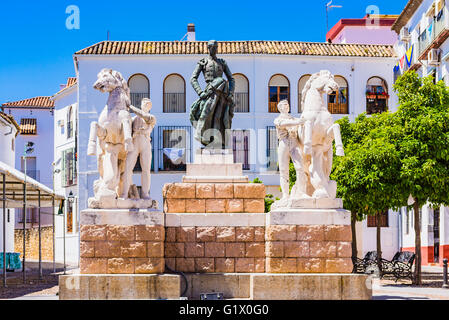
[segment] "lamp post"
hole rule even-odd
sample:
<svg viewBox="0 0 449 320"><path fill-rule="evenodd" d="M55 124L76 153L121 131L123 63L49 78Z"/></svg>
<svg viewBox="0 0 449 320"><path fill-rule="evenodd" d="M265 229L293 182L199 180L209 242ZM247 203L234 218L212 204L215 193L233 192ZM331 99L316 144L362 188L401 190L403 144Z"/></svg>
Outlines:
<svg viewBox="0 0 449 320"><path fill-rule="evenodd" d="M64 231L63 235L64 235L63 239L64 253L64 274L66 274L66 255L65 248L66 250L65 239L66 228L65 223L66 215L65 213L63 218L64 222ZM70 205L70 208L74 208L73 207L73 205L75 198L72 191L71 190L68 197L68 201ZM72 210L74 209L70 209Z"/></svg>
<svg viewBox="0 0 449 320"><path fill-rule="evenodd" d="M27 155L31 154L34 150L33 146L35 146L33 142L28 141L25 145L24 148L24 152L23 156L24 162L24 175L23 198L23 229L22 227L23 233L23 271L22 269L23 275L23 281L25 284L26 280L26 271L25 273L26 268L25 263L26 265L26 210L27 194L26 190L27 190L26 186L27 182Z"/></svg>
<svg viewBox="0 0 449 320"><path fill-rule="evenodd" d="M56 255L55 250L55 208L54 197L53 195L52 206L52 214L53 234L53 270L54 274L56 272L55 255ZM59 174L61 170L59 169L55 169L56 164L54 161L52 164L52 173L53 193L54 196L55 192L55 174Z"/></svg>

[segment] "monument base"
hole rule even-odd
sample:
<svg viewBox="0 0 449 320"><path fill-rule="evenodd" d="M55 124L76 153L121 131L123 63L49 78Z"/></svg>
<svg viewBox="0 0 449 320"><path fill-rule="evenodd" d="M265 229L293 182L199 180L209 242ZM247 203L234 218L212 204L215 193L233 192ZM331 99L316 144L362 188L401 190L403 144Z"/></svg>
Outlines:
<svg viewBox="0 0 449 320"><path fill-rule="evenodd" d="M140 275L134 274L130 275L116 274L118 275L102 274L77 274L75 275L61 275L59 278L59 300L133 300L137 299L142 300L155 300L180 299L180 276L168 274L152 275Z"/></svg>

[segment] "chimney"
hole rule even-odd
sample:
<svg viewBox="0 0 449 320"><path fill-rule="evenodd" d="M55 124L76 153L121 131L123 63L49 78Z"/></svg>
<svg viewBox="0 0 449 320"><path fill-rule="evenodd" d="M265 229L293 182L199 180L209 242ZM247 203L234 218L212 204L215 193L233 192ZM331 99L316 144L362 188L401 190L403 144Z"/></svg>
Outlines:
<svg viewBox="0 0 449 320"><path fill-rule="evenodd" d="M187 41L196 41L195 30L195 25L193 23L189 23L187 27Z"/></svg>

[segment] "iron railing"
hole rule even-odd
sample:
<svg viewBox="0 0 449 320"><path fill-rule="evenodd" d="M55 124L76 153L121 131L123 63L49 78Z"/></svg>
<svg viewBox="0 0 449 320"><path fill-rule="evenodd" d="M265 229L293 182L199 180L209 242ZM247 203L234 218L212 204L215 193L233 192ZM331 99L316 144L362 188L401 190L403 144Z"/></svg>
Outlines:
<svg viewBox="0 0 449 320"><path fill-rule="evenodd" d="M141 102L143 98L150 98L149 93L130 93L131 103L134 107L139 108L141 107Z"/></svg>
<svg viewBox="0 0 449 320"><path fill-rule="evenodd" d="M234 94L235 107L234 110L236 112L249 112L249 97L248 93L245 93L237 92L235 93Z"/></svg>
<svg viewBox="0 0 449 320"><path fill-rule="evenodd" d="M268 170L273 171L279 171L278 160L278 139L276 129L274 126L268 126L267 129L267 166Z"/></svg>
<svg viewBox="0 0 449 320"><path fill-rule="evenodd" d="M166 113L185 113L186 111L185 93L164 93L164 99L163 112Z"/></svg>
<svg viewBox="0 0 449 320"><path fill-rule="evenodd" d="M441 32L448 29L446 25L445 18L445 8L443 8L433 19L429 26L419 35L418 40L418 57L419 57L428 50L429 46L440 36ZM427 59L427 57L424 58Z"/></svg>
<svg viewBox="0 0 449 320"><path fill-rule="evenodd" d="M234 161L234 163L242 163L243 170L250 170L249 157L249 134L250 134L249 130L232 130L232 146Z"/></svg>

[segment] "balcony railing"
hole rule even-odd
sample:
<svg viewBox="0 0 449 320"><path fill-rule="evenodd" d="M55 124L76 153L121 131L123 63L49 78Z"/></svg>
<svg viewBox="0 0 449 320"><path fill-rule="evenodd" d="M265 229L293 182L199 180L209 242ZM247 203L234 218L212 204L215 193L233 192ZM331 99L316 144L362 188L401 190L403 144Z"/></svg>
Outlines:
<svg viewBox="0 0 449 320"><path fill-rule="evenodd" d="M143 98L149 98L149 93L130 93L131 103L134 107L140 108L141 106L141 102Z"/></svg>
<svg viewBox="0 0 449 320"><path fill-rule="evenodd" d="M434 44L435 40L438 40L438 47L442 43L444 39L440 39L440 37L444 31L449 31L449 29L446 23L446 17L445 8L443 8L437 15L426 29L424 32L422 32L418 38L418 56L419 60L423 59L427 59L426 55L429 50ZM431 29L431 32L429 33L428 29Z"/></svg>
<svg viewBox="0 0 449 320"><path fill-rule="evenodd" d="M249 112L249 97L248 93L236 93L238 92L234 93L235 108L234 109L235 112Z"/></svg>
<svg viewBox="0 0 449 320"><path fill-rule="evenodd" d="M348 104L346 103L328 103L328 109L331 114L348 114Z"/></svg>
<svg viewBox="0 0 449 320"><path fill-rule="evenodd" d="M164 103L163 112L166 113L186 113L185 94L183 93L164 93Z"/></svg>

